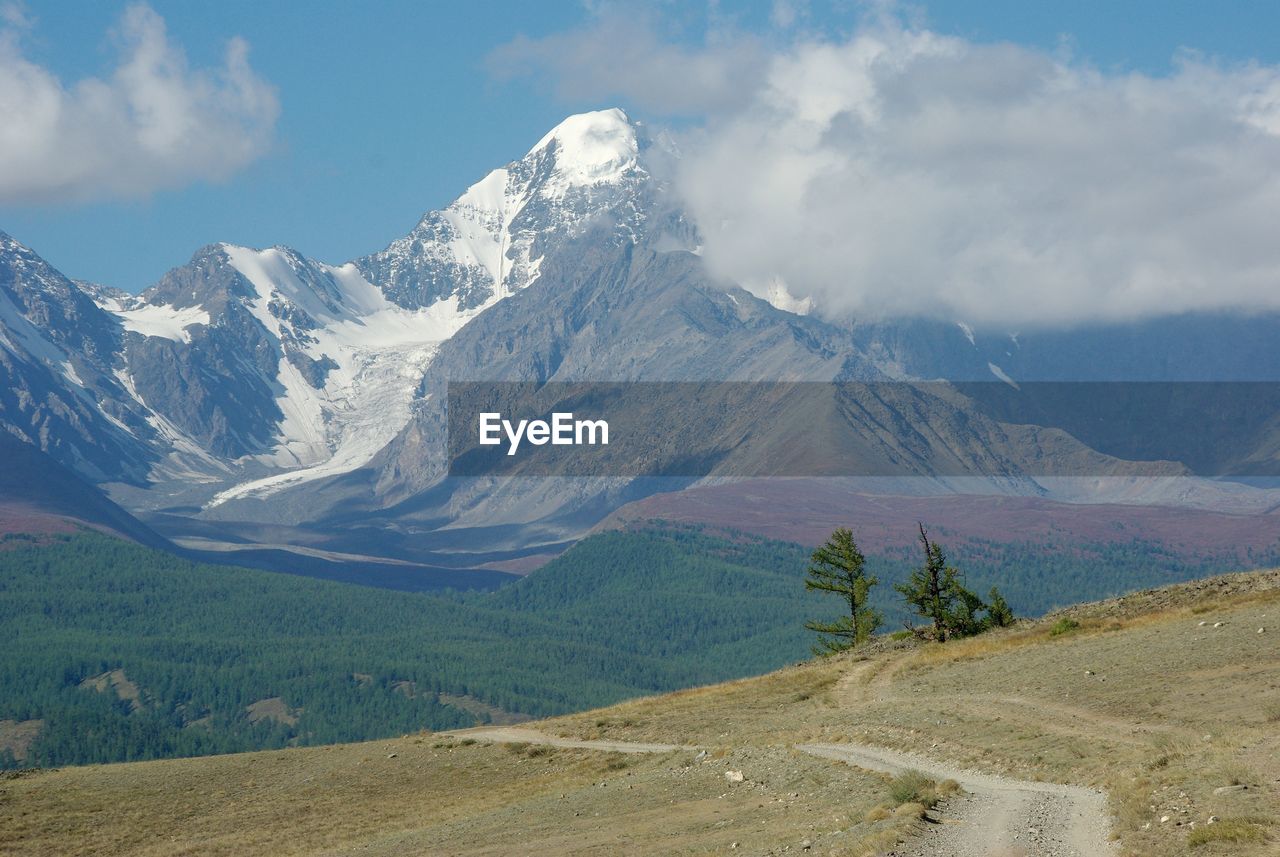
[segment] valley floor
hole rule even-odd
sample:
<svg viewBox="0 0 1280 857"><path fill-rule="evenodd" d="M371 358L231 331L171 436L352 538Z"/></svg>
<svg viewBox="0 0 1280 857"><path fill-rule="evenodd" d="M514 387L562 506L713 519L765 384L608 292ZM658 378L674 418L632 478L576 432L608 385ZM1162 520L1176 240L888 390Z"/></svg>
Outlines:
<svg viewBox="0 0 1280 857"><path fill-rule="evenodd" d="M764 677L655 697L529 725L536 733L506 731L498 744L467 733L407 736L399 740L217 757L33 772L0 781L0 854L266 855L411 854L967 854L947 838L952 830L1008 831L1000 806L982 803L982 776L1085 786L1103 791L1117 854L1275 855L1280 821L1280 571L1222 577L1076 609L1006 632L940 646L880 643L870 652L795 666ZM916 754L935 777L953 771L968 793L945 798L921 820L918 794L878 766L868 746ZM1029 807L1009 854L1072 854ZM825 759L797 747L824 744Z"/></svg>

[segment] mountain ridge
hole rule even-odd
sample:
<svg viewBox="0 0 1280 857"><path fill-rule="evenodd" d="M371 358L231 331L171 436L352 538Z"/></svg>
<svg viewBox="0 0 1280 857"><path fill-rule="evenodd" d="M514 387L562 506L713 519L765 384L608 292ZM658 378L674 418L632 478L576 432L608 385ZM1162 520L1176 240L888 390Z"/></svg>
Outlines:
<svg viewBox="0 0 1280 857"><path fill-rule="evenodd" d="M277 475L286 483L307 478L307 471L326 462L339 473L361 464L408 420L408 406L435 345L488 306L529 284L558 231L567 237L621 205L629 209L615 218L619 230L633 235L645 219L635 202L648 175L638 161L645 143L636 136L638 127L617 109L571 117L551 131L522 158L487 175L441 212L428 212L411 234L377 253L337 266L312 261L285 247L256 250L225 244L210 244L134 298L87 284L81 289L48 269L63 303L97 316L92 327L108 343L94 349L105 361L111 389L103 400L144 417L126 431L136 437L134 456L153 479L221 485L218 504L243 491L270 490ZM41 260L8 237L0 252L18 261ZM90 473L97 480L122 481L119 470ZM177 495L209 503L208 491L181 491ZM343 401L373 385L372 401ZM9 328L27 322L20 312L6 316ZM388 274L375 286L361 271ZM407 363L402 379L386 364ZM66 335L68 325L55 321L49 329ZM147 479L135 468L125 482ZM343 419L358 421L351 431L342 430ZM358 417L380 409L383 419ZM140 501L146 492L129 492L129 499ZM337 432L326 432L325 423L340 424Z"/></svg>
<svg viewBox="0 0 1280 857"><path fill-rule="evenodd" d="M453 549L462 533L507 532L503 544L547 545L578 537L622 503L685 484L608 479L517 485L446 478L443 402L449 380L987 380L1015 384L1039 378L1122 378L1126 361L1137 377L1232 377L1265 371L1280 317L1183 319L1058 333L997 334L956 321L827 319L780 293L763 297L711 275L700 258L697 226L685 219L664 178L678 154L671 142L614 108L568 117L522 156L481 178L444 209L427 212L410 232L376 252L336 266L288 249L209 244L137 297L68 280L8 236L0 246L7 273L0 368L10 380L0 416L9 429L108 490L122 504L183 534L181 520L222 528L234 541L262 522L311 529L356 527L366 549L380 529L391 551ZM1009 427L980 402L916 404L877 412L892 420L914 412L932 420L922 458L1016 442L1032 454L1081 459L1093 452L1076 438ZM1014 454L978 492L1107 499L1109 489L1059 489L1019 472ZM901 452L864 444L879 429L849 408L831 411L828 428L888 456ZM1272 426L1248 441L1268 456ZM1178 505L1186 491L1142 494ZM1218 486L1196 496L1227 496L1246 487ZM1236 338L1238 350L1214 348L1226 335Z"/></svg>

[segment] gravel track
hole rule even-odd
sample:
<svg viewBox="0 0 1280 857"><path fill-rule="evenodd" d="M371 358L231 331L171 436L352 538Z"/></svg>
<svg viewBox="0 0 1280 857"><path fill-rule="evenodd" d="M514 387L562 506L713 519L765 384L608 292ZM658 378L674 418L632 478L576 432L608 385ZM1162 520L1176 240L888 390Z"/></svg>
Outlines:
<svg viewBox="0 0 1280 857"><path fill-rule="evenodd" d="M920 836L890 853L891 857L1103 857L1117 853L1108 835L1110 827L1103 793L1083 787L1020 780L961 769L917 755L882 748L853 744L798 744L796 749L814 756L845 762L862 768L893 774L915 769L937 780L954 779L966 792L943 802ZM440 734L449 737L499 743L522 743L626 753L660 753L697 748L668 744L558 738L526 727L481 727Z"/></svg>
<svg viewBox="0 0 1280 857"><path fill-rule="evenodd" d="M842 761L864 768L894 774L914 769L938 780L953 779L967 792L943 803L938 814L919 837L890 853L895 857L1103 857L1117 852L1108 835L1110 827L1103 793L1082 787L1020 780L964 770L917 755L861 745L845 744L802 744L796 749L818 756Z"/></svg>

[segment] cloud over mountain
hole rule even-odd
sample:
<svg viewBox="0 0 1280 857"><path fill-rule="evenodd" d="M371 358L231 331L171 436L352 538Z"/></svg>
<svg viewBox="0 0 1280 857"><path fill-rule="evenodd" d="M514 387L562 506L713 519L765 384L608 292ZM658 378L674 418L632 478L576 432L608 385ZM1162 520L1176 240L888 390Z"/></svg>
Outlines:
<svg viewBox="0 0 1280 857"><path fill-rule="evenodd" d="M113 35L119 50L119 63L107 77L88 77L69 84L23 54L22 37L31 24L16 12L3 16L7 26L0 30L0 114L7 118L0 126L0 204L72 202L106 198L135 198L195 181L224 179L265 153L271 144L279 108L273 88L253 71L248 60L248 46L241 38L229 41L223 66L215 69L191 69L181 47L169 40L163 19L144 4L128 7Z"/></svg>
<svg viewBox="0 0 1280 857"><path fill-rule="evenodd" d="M640 107L666 114L694 115L746 103L764 79L768 58L765 43L758 37L730 28L715 27L699 45L686 45L673 37L677 29L665 30L663 21L644 5L621 8L607 4L582 28L535 39L522 36L493 50L486 59L492 74L503 79L530 73L550 84L562 97L611 100L620 97Z"/></svg>
<svg viewBox="0 0 1280 857"><path fill-rule="evenodd" d="M764 290L780 279L797 296L812 297L824 313L870 316L924 315L1016 327L1127 319L1198 310L1280 308L1280 248L1272 225L1280 216L1280 68L1255 64L1224 66L1187 52L1162 76L1101 70L1077 59L1010 44L985 44L939 34L882 13L843 37L777 34L756 75L735 74L732 32L700 45L663 48L655 30L621 37L608 21L514 52L539 73L572 75L574 95L626 96L657 113L680 114L699 104L704 121L681 139L683 158L676 185L703 232L705 257L716 273ZM640 44L663 65L647 77L608 61L615 37L623 56ZM684 87L664 103L653 77L683 80ZM723 78L740 81L747 93L721 97Z"/></svg>

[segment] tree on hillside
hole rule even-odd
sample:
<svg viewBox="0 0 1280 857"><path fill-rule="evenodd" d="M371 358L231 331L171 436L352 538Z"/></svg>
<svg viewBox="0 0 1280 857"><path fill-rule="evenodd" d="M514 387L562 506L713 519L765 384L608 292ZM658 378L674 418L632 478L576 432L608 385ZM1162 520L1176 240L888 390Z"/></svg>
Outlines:
<svg viewBox="0 0 1280 857"><path fill-rule="evenodd" d="M805 582L806 589L832 593L841 596L848 604L848 613L831 622L807 621L805 627L820 634L818 645L813 650L815 654L825 655L847 650L867 640L883 620L881 614L868 605L870 588L878 583L878 579L865 574L865 559L848 528L839 528L812 555Z"/></svg>
<svg viewBox="0 0 1280 857"><path fill-rule="evenodd" d="M997 588L993 586L989 593L989 600L987 608L989 627L1008 627L1014 625L1015 617L1010 606Z"/></svg>
<svg viewBox="0 0 1280 857"><path fill-rule="evenodd" d="M964 585L960 571L948 564L943 547L930 540L924 524L919 523L919 538L924 554L924 563L912 571L908 581L895 587L919 616L931 621L930 636L940 642L957 637L970 636L992 628L1010 625L1013 621L1012 610L996 588L991 589L989 605Z"/></svg>

